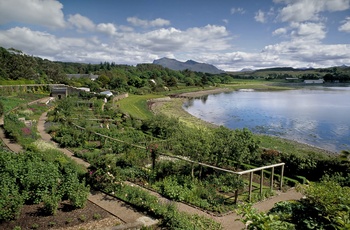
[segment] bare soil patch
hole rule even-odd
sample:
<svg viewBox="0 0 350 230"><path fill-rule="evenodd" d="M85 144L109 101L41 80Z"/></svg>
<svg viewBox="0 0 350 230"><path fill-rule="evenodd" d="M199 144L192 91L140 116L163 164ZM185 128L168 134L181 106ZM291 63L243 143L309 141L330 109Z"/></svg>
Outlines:
<svg viewBox="0 0 350 230"><path fill-rule="evenodd" d="M88 201L85 208L72 210L71 206L69 204L62 202L55 216L48 216L42 213L42 209L43 205L40 204L36 205L24 205L22 209L21 213L18 219L16 220L5 222L0 222L0 229L4 230L23 229L43 230L52 229L97 229L109 227L118 225L123 223L120 220L98 206Z"/></svg>

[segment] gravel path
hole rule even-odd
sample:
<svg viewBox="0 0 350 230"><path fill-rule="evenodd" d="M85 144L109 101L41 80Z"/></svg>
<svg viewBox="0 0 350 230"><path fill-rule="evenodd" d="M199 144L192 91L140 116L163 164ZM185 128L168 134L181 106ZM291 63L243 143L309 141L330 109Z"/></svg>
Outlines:
<svg viewBox="0 0 350 230"><path fill-rule="evenodd" d="M88 199L92 202L119 218L125 225L118 228L119 229L132 228L132 227L136 228L142 225L152 225L156 221L135 210L123 202L115 198L99 192L92 191ZM240 217L234 213L221 217L213 216L198 209L180 202L175 202L179 210L188 213L202 215L213 219L222 224L223 228L230 230L241 229L245 227L243 223L236 221ZM280 193L273 197L264 201L255 204L254 207L261 211L267 211L273 207L276 202L287 200L299 200L303 195L292 189L284 193ZM44 124L47 118L47 113L43 113L38 120L37 129L44 141L52 143L59 149L78 163L88 168L89 164L81 159L74 156L73 153L66 149L60 148L51 140L51 136L45 132ZM22 150L21 146L6 139L3 133L3 128L0 131L0 137L7 146L10 149L15 152L19 152ZM171 202L153 191L149 191L158 197L163 202ZM0 125L3 124L3 119L0 119Z"/></svg>

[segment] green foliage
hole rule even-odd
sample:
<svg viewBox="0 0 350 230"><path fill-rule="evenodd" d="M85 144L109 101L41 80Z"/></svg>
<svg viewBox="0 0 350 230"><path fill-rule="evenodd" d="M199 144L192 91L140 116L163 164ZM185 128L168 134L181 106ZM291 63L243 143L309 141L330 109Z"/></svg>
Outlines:
<svg viewBox="0 0 350 230"><path fill-rule="evenodd" d="M350 188L341 186L335 182L331 181L324 181L320 183L316 183L312 182L307 185L299 185L298 188L306 197L298 201L287 201L278 203L269 211L267 215L284 222L287 222L294 225L296 229L349 229L350 225ZM246 221L250 220L255 223L258 223L255 216L250 216ZM248 213L246 216L250 215L250 210L244 210L244 213ZM262 222L265 223L266 219Z"/></svg>
<svg viewBox="0 0 350 230"><path fill-rule="evenodd" d="M0 169L0 221L7 221L13 219L15 219L20 213L20 211L23 205L24 199L24 198L20 191L19 187L16 183L16 179L8 172L6 172L2 169ZM1 157L2 161L3 157Z"/></svg>
<svg viewBox="0 0 350 230"><path fill-rule="evenodd" d="M161 223L161 227L168 229L199 230L197 229L210 230L217 230L222 229L221 225L209 219L202 216L195 215L191 215L178 211L173 203L166 203L164 204L158 201L158 198L150 194L149 192L137 187L124 184L116 184L112 192L116 197L129 203L141 210L147 211L151 215L162 219Z"/></svg>
<svg viewBox="0 0 350 230"><path fill-rule="evenodd" d="M44 205L43 210L46 214L50 215L54 215L56 214L58 209L59 203L61 200L60 196L56 195L58 194L53 194L51 195L47 194L43 196L42 200Z"/></svg>
<svg viewBox="0 0 350 230"><path fill-rule="evenodd" d="M226 203L224 197L217 193L216 189L212 186L210 182L203 182L195 180L188 176L179 176L173 175L164 178L163 180L156 182L153 186L156 190L164 196L169 198L173 200L185 202L192 204L203 209L215 212L220 213L226 212L232 208L229 200L226 200Z"/></svg>
<svg viewBox="0 0 350 230"><path fill-rule="evenodd" d="M61 199L69 199L75 208L79 208L84 206L90 189L79 178L80 176L78 168L68 160L65 162L61 161L63 153L59 153L52 151L34 152L27 152L16 154L0 150L0 220L7 220L16 218L24 202L28 204L44 202L44 211L49 214L53 214L57 211L58 205Z"/></svg>
<svg viewBox="0 0 350 230"><path fill-rule="evenodd" d="M161 138L162 139L166 139L170 137L175 134L178 129L178 126L180 126L179 120L175 118L169 118L164 115L156 115L151 119L146 120L142 123L141 130L145 132L151 134L155 137Z"/></svg>
<svg viewBox="0 0 350 230"><path fill-rule="evenodd" d="M47 60L42 59L37 57L33 57L25 54L22 51L11 48L7 50L0 46L0 79L29 81L37 83L63 83L65 79L65 75L64 75L60 64Z"/></svg>
<svg viewBox="0 0 350 230"><path fill-rule="evenodd" d="M310 183L310 185L304 185L299 187L299 190L307 197L300 202L304 205L303 206L312 210L311 215L315 217L314 221L325 228L336 227L341 229L345 229L350 227L349 217L350 215L350 187L342 187L338 184L334 182L330 181L325 181L321 183Z"/></svg>
<svg viewBox="0 0 350 230"><path fill-rule="evenodd" d="M222 126L218 127L220 128L213 129L213 134L211 148L212 146L212 152L211 157L214 164L220 166L230 165L232 161L233 162L241 163L249 163L252 159L256 158L258 154L259 142L255 140L252 133L247 129L241 129L231 130Z"/></svg>
<svg viewBox="0 0 350 230"><path fill-rule="evenodd" d="M238 205L237 214L242 215L242 218L239 220L242 222L246 225L246 229L251 230L269 230L273 229L280 230L289 230L298 229L292 224L287 222L280 219L277 215L267 214L263 212L259 212L255 209L251 207L253 206L248 204L244 204L239 206Z"/></svg>

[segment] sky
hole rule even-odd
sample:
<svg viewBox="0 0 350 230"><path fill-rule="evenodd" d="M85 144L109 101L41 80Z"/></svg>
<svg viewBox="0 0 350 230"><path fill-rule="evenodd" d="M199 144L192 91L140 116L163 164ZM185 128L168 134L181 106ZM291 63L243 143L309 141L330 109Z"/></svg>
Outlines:
<svg viewBox="0 0 350 230"><path fill-rule="evenodd" d="M135 65L141 63L151 63L156 59L164 57L172 58L182 61L191 60L212 64L225 71L238 71L245 68L256 69L273 67L316 68L345 65L350 66L350 0L151 0L0 0L0 47L18 49L27 54L56 61L91 63L112 62L119 64Z"/></svg>

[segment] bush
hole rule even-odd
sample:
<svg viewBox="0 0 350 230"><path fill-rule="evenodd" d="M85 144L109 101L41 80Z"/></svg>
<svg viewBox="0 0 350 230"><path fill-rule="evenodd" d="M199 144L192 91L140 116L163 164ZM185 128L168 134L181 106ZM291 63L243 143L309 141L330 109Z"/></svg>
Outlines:
<svg viewBox="0 0 350 230"><path fill-rule="evenodd" d="M14 178L10 175L7 173L1 173L0 176L0 221L6 221L14 219L20 214L20 211L23 205L24 200L22 195L20 194L19 189Z"/></svg>
<svg viewBox="0 0 350 230"><path fill-rule="evenodd" d="M58 209L59 203L61 199L57 194L52 194L54 195L45 195L42 200L44 204L43 210L46 214L51 215L55 215Z"/></svg>
<svg viewBox="0 0 350 230"><path fill-rule="evenodd" d="M8 220L16 218L24 202L30 204L44 202L44 211L48 214L55 214L60 200L64 198L69 199L74 207L79 208L84 206L89 192L89 187L85 183L80 181L80 172L77 166L68 160L62 164L57 159L65 159L63 153L58 153L52 150L43 153L39 152L35 153L29 152L24 152L19 154L15 154L2 150L0 152L0 220Z"/></svg>

